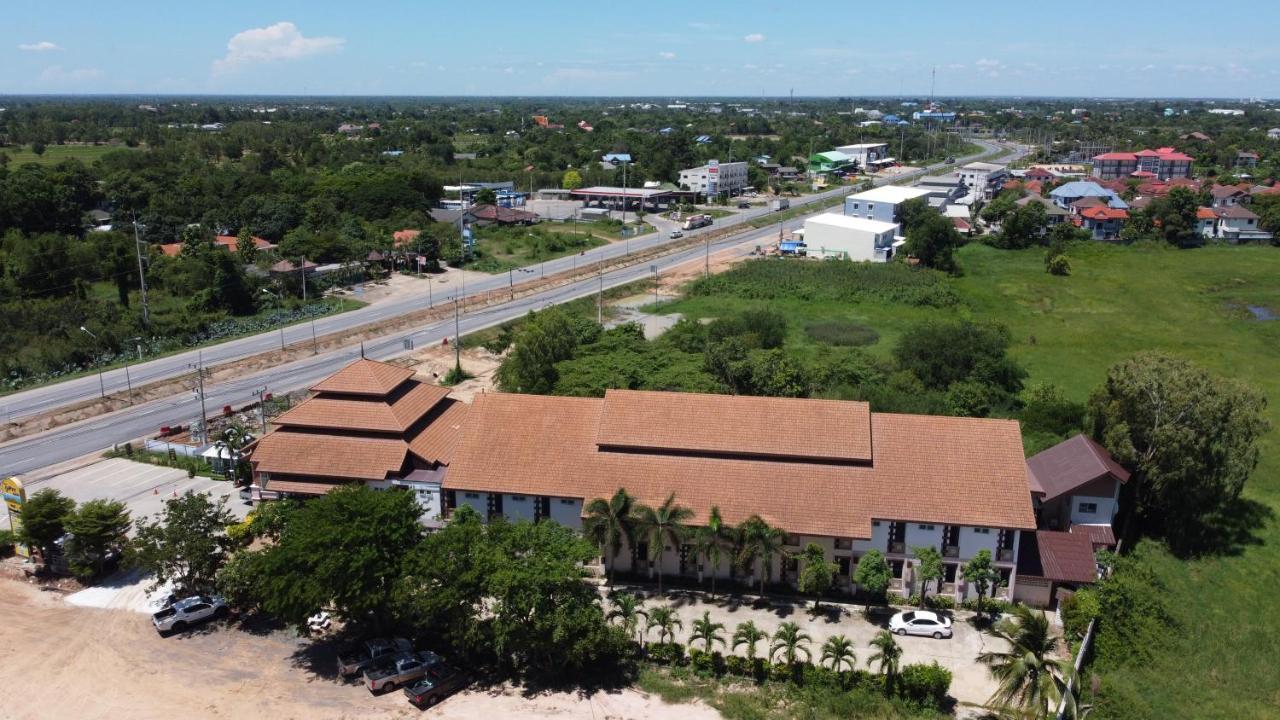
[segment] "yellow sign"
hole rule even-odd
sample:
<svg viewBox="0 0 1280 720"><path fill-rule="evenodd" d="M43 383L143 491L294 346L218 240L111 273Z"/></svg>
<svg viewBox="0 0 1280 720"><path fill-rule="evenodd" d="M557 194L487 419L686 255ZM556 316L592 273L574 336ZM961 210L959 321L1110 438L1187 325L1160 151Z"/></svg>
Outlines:
<svg viewBox="0 0 1280 720"><path fill-rule="evenodd" d="M22 526L22 510L26 500L25 486L17 476L5 478L0 484L0 490L3 494L3 498L8 509L11 530L18 532ZM14 547L17 554L23 557L29 557L29 549L24 545L20 544Z"/></svg>

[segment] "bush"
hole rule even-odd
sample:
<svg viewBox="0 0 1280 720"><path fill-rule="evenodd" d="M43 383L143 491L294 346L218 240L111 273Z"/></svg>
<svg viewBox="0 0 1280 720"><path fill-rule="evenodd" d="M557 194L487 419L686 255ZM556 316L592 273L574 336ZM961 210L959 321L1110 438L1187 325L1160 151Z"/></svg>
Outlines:
<svg viewBox="0 0 1280 720"><path fill-rule="evenodd" d="M0 529L0 557L6 557L13 552L16 544L16 536L12 531L4 529Z"/></svg>
<svg viewBox="0 0 1280 720"><path fill-rule="evenodd" d="M1063 620L1064 629L1068 637L1079 639L1083 637L1087 630L1089 623L1100 616L1101 612L1100 600L1096 590L1089 588L1083 588L1062 601L1060 609Z"/></svg>
<svg viewBox="0 0 1280 720"><path fill-rule="evenodd" d="M809 323L805 327L805 333L814 341L837 346L853 347L870 345L876 343L879 338L878 332L872 328L850 320L828 320Z"/></svg>
<svg viewBox="0 0 1280 720"><path fill-rule="evenodd" d="M946 595L941 595L930 593L925 600L925 607L929 609L938 610L955 610L956 604L953 597ZM920 597L918 593L912 595L900 604L908 604L918 607L920 604Z"/></svg>
<svg viewBox="0 0 1280 720"><path fill-rule="evenodd" d="M653 663L675 666L684 664L685 658L685 650L683 644L672 642L670 643L656 643L648 645L648 656Z"/></svg>
<svg viewBox="0 0 1280 720"><path fill-rule="evenodd" d="M760 664L760 660L757 658L754 663L746 658L735 655L731 655L724 658L725 666L725 671L729 674L741 677L758 677L756 669Z"/></svg>
<svg viewBox="0 0 1280 720"><path fill-rule="evenodd" d="M1049 274L1057 276L1069 276L1071 272L1071 265L1069 259L1064 255L1055 255L1046 259L1046 270Z"/></svg>
<svg viewBox="0 0 1280 720"><path fill-rule="evenodd" d="M699 279L689 286L688 294L693 297L706 296L731 296L751 300L769 300L834 301L844 303L864 301L879 301L926 307L952 307L958 302L958 295L944 273L897 263L880 264L836 262L813 263L765 260L740 264L731 271Z"/></svg>
<svg viewBox="0 0 1280 720"><path fill-rule="evenodd" d="M982 612L991 613L1006 614L1011 612L1013 608L1016 604L1003 599L987 597L984 596L982 600ZM978 602L975 598L970 600L966 600L961 603L961 608L973 611L978 611Z"/></svg>
<svg viewBox="0 0 1280 720"><path fill-rule="evenodd" d="M897 691L902 697L921 705L937 709L942 708L947 698L953 674L935 661L930 664L909 664L902 668L896 687Z"/></svg>

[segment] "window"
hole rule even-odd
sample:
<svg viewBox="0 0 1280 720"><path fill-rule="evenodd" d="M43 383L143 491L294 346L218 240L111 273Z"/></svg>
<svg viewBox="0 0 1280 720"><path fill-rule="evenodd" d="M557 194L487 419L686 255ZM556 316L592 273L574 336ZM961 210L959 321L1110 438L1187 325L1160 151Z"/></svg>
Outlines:
<svg viewBox="0 0 1280 720"><path fill-rule="evenodd" d="M882 523L878 520L873 520L872 522L872 526L875 527L879 527Z"/></svg>
<svg viewBox="0 0 1280 720"><path fill-rule="evenodd" d="M790 546L799 546L800 543L799 536L792 534L787 534L784 541L785 545Z"/></svg>
<svg viewBox="0 0 1280 720"><path fill-rule="evenodd" d="M839 550L851 550L852 546L852 540L845 538L836 538L834 541L834 549Z"/></svg>
<svg viewBox="0 0 1280 720"><path fill-rule="evenodd" d="M572 499L563 498L559 500L560 504L565 505L574 505L576 501Z"/></svg>
<svg viewBox="0 0 1280 720"><path fill-rule="evenodd" d="M1097 503L1090 503L1082 502L1078 504L1078 512L1084 514L1092 514L1097 513Z"/></svg>
<svg viewBox="0 0 1280 720"><path fill-rule="evenodd" d="M468 499L479 499L481 494L473 492L464 492L464 497Z"/></svg>
<svg viewBox="0 0 1280 720"><path fill-rule="evenodd" d="M924 531L935 531L935 526L931 524L918 524L918 529Z"/></svg>
<svg viewBox="0 0 1280 720"><path fill-rule="evenodd" d="M514 495L510 497L512 502L524 502L527 500L526 496L520 495Z"/></svg>
<svg viewBox="0 0 1280 720"><path fill-rule="evenodd" d="M974 528L973 531L976 534L982 534L986 535L990 534L990 528Z"/></svg>

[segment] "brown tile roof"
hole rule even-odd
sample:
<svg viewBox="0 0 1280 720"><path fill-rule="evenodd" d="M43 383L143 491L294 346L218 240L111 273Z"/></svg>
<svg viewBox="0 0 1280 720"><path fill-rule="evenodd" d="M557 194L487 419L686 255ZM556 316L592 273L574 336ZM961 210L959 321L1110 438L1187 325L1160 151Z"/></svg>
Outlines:
<svg viewBox="0 0 1280 720"><path fill-rule="evenodd" d="M452 461L468 417L469 405L458 400L450 399L442 412L430 421L425 428L409 441L410 451L425 462L449 465Z"/></svg>
<svg viewBox="0 0 1280 720"><path fill-rule="evenodd" d="M182 246L182 242L169 243L158 245L161 254L167 257L176 257L181 254Z"/></svg>
<svg viewBox="0 0 1280 720"><path fill-rule="evenodd" d="M1069 528L1069 532L1076 534L1082 534L1088 536L1092 544L1097 545L1115 546L1116 541L1112 527L1109 525L1097 524L1074 524Z"/></svg>
<svg viewBox="0 0 1280 720"><path fill-rule="evenodd" d="M1019 548L1018 574L1039 577L1058 582L1079 583L1094 583L1097 579L1096 562L1092 543L1086 533L1074 534L1066 532L1041 530L1023 535Z"/></svg>
<svg viewBox="0 0 1280 720"><path fill-rule="evenodd" d="M1128 481L1130 473L1111 457L1106 449L1083 434L1078 434L1029 458L1026 462L1030 491L1044 495L1043 500L1051 500L1107 475L1123 483Z"/></svg>
<svg viewBox="0 0 1280 720"><path fill-rule="evenodd" d="M413 381L406 392L396 391L389 403L384 397L369 395L350 397L346 394L336 397L323 393L302 403L275 419L276 425L378 432L404 433L449 394L449 388Z"/></svg>
<svg viewBox="0 0 1280 720"><path fill-rule="evenodd" d="M390 364L367 359L362 359L348 365L311 388L315 392L381 396L386 395L415 374L413 370Z"/></svg>
<svg viewBox="0 0 1280 720"><path fill-rule="evenodd" d="M872 466L626 451L600 452L597 447L607 400L498 393L476 398L444 486L451 489L587 498L607 496L622 486L642 502L658 504L674 491L680 503L694 509L696 522L704 518L712 505L719 506L726 521L735 524L754 514L791 532L869 539L872 518L1029 529L1036 527L1026 486L1026 472L1017 422L1010 421L881 414L871 414ZM782 425L775 425L771 434L796 436ZM750 403L768 399L741 398Z"/></svg>
<svg viewBox="0 0 1280 720"><path fill-rule="evenodd" d="M656 449L697 454L816 459L849 462L865 462L871 460L870 409L867 403L829 400L806 400L686 393L607 390L596 443L603 448Z"/></svg>
<svg viewBox="0 0 1280 720"><path fill-rule="evenodd" d="M265 490L270 491L309 495L323 495L343 485L335 483L320 483L272 479L267 481Z"/></svg>
<svg viewBox="0 0 1280 720"><path fill-rule="evenodd" d="M395 439L367 438L278 430L264 436L258 443L251 457L255 472L357 480L381 480L403 468L409 448L403 440Z"/></svg>

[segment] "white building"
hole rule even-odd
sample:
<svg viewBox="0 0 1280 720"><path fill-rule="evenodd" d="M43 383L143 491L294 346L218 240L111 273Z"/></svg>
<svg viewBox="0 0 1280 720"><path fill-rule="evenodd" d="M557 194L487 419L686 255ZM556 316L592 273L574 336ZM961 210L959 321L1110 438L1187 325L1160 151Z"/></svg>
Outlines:
<svg viewBox="0 0 1280 720"><path fill-rule="evenodd" d="M987 201L993 198L1010 177L1007 167L999 164L982 162L974 162L962 166L957 172L968 189L968 195L960 201L965 204L970 204L975 200Z"/></svg>
<svg viewBox="0 0 1280 720"><path fill-rule="evenodd" d="M822 258L837 258L857 261L884 262L891 259L895 250L903 241L899 240L899 224L829 213L825 213L806 220L803 233L807 256Z"/></svg>
<svg viewBox="0 0 1280 720"><path fill-rule="evenodd" d="M892 223L898 222L897 213L899 206L908 201L919 198L942 197L946 195L944 191L927 187L909 187L886 185L852 195L846 198L844 204L844 212L846 216Z"/></svg>
<svg viewBox="0 0 1280 720"><path fill-rule="evenodd" d="M747 187L747 162L743 161L721 163L716 160L711 160L706 165L680 171L679 184L682 188L712 196L719 194L738 195Z"/></svg>
<svg viewBox="0 0 1280 720"><path fill-rule="evenodd" d="M889 157L888 143L861 143L837 147L836 151L846 154L855 161L860 169L870 172L880 169L895 162L893 157Z"/></svg>

